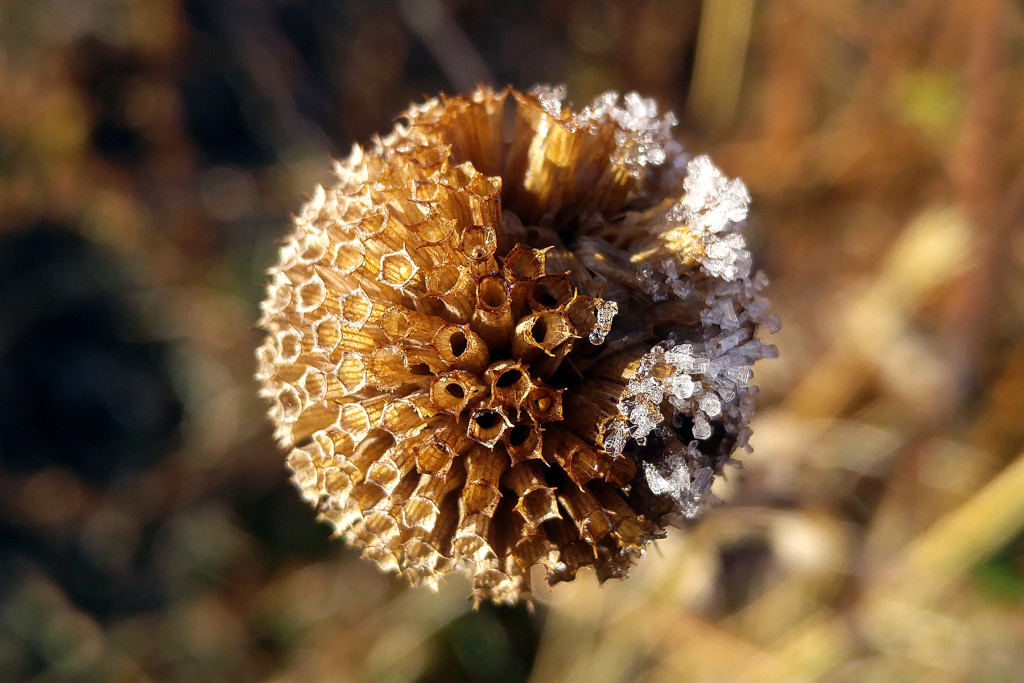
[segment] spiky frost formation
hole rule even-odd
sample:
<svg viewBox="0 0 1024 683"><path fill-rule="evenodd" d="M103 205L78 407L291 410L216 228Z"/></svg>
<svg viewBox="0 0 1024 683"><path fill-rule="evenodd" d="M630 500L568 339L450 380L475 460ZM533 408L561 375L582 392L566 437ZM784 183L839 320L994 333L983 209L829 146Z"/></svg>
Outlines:
<svg viewBox="0 0 1024 683"><path fill-rule="evenodd" d="M739 224L746 216L749 198L742 182L725 178L706 156L688 161L670 132L676 120L636 94L604 94L577 114L564 105L564 88L539 87L530 92L477 90L472 96L434 99L410 109L393 132L337 163L337 184L318 189L298 217L271 276L261 322L268 335L257 353L262 390L296 485L325 520L383 569L404 572L415 583L433 584L459 566L470 572L476 598L511 603L530 596L530 568L540 564L550 584L573 579L582 566L593 565L600 580L620 576L675 515L692 516L705 499L713 476L748 439L752 406L751 365L775 350L755 339L758 326L778 324L767 315L763 275L753 275Z"/></svg>

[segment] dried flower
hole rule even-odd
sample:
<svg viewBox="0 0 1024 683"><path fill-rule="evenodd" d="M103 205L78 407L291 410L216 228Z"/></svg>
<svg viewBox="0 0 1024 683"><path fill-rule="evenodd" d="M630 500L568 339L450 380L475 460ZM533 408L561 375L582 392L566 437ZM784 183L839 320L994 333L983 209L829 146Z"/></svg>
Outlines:
<svg viewBox="0 0 1024 683"><path fill-rule="evenodd" d="M433 584L459 566L470 571L476 598L511 603L530 596L530 569L540 564L550 584L573 579L581 567L593 565L600 580L625 576L629 565L675 516L692 516L706 500L713 476L748 439L752 406L751 365L775 350L755 339L759 325L776 326L738 226L746 218L749 197L742 182L728 179L704 156L688 161L671 132L676 120L636 94L605 93L577 114L564 105L564 88L537 87L529 93L480 89L468 97L432 99L407 111L393 132L337 163L337 185L317 189L282 248L262 307L266 341L258 350L259 380L296 485L325 520L383 569L401 571L417 583Z"/></svg>

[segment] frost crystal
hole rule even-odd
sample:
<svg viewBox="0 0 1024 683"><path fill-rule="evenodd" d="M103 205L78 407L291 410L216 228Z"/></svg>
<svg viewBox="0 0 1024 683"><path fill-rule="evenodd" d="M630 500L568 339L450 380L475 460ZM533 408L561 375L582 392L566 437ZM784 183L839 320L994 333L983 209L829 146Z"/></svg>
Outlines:
<svg viewBox="0 0 1024 683"><path fill-rule="evenodd" d="M681 408L686 404L682 403L694 395L695 385L691 377L687 373L670 376L666 382L666 390L669 395L669 399L675 407Z"/></svg>
<svg viewBox="0 0 1024 683"><path fill-rule="evenodd" d="M604 447L612 456L617 456L621 454L629 438L629 434L628 430L622 422L616 422L605 436L603 442Z"/></svg>
<svg viewBox="0 0 1024 683"><path fill-rule="evenodd" d="M697 219L698 225L708 231L716 233L724 231L729 223L734 223L744 220L747 216L750 198L745 185L738 179L728 179L705 154L690 160L687 166L687 177L684 183L686 195L681 203L684 210Z"/></svg>
<svg viewBox="0 0 1024 683"><path fill-rule="evenodd" d="M536 85L531 89L530 93L536 96L541 106L546 113L556 118L560 118L562 113L563 105L566 95L566 87L564 84L552 85Z"/></svg>
<svg viewBox="0 0 1024 683"><path fill-rule="evenodd" d="M650 490L656 495L669 495L681 490L685 490L689 488L690 484L690 475L684 463L680 463L677 469L672 470L668 477L662 476L654 466L649 463L644 463L644 471Z"/></svg>
<svg viewBox="0 0 1024 683"><path fill-rule="evenodd" d="M735 230L735 225L747 218L750 197L745 185L738 179L728 179L707 156L701 155L691 160L687 165L687 174L684 184L685 196L668 214L668 220L686 224L695 236L703 242L705 252L700 264L709 275L727 280L747 277L750 273L751 259L743 236Z"/></svg>
<svg viewBox="0 0 1024 683"><path fill-rule="evenodd" d="M699 505L713 477L714 471L710 468L702 465L703 456L697 448L691 444L668 453L661 464L657 465L650 462L643 462L643 478L649 490L656 496L672 500L680 513L687 518L695 516L699 509Z"/></svg>
<svg viewBox="0 0 1024 683"><path fill-rule="evenodd" d="M712 434L712 429L706 415L698 414L694 421L693 430L693 435L695 439L702 440L708 439Z"/></svg>
<svg viewBox="0 0 1024 683"><path fill-rule="evenodd" d="M644 440L663 420L662 415L648 404L641 404L634 407L629 415L629 421L634 427L632 436L639 441Z"/></svg>
<svg viewBox="0 0 1024 683"><path fill-rule="evenodd" d="M721 401L717 395L708 393L702 396L699 403L701 410L706 414L708 418L714 419L721 415Z"/></svg>
<svg viewBox="0 0 1024 683"><path fill-rule="evenodd" d="M659 117L656 100L641 97L637 92L629 92L623 99L623 106L619 105L619 92L609 91L597 97L572 120L575 127L583 127L602 120L613 120L620 128L615 134L616 148L612 155L612 161L624 165L631 176L642 179L648 166L660 166L665 163L667 156L666 148L673 142L672 129L677 123L675 115L670 111Z"/></svg>
<svg viewBox="0 0 1024 683"><path fill-rule="evenodd" d="M618 304L613 301L603 301L597 306L596 317L596 324L589 334L589 340L591 344L598 345L602 344L611 329L613 317L618 313Z"/></svg>

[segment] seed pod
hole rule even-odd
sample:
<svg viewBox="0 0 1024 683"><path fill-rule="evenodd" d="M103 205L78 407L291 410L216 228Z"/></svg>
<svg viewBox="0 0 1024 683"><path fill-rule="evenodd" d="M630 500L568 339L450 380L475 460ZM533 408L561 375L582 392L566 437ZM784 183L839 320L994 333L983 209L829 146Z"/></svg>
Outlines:
<svg viewBox="0 0 1024 683"><path fill-rule="evenodd" d="M747 216L748 192L701 155L689 161L670 133L676 119L635 94L605 93L577 113L564 104L564 89L539 87L528 93L480 89L468 96L435 99L411 108L395 130L337 164L336 186L317 190L299 215L272 271L260 321L268 336L257 352L258 379L295 484L325 520L380 567L430 585L460 566L470 573L476 599L510 603L531 598L530 569L539 564L551 585L574 578L582 566L593 565L600 580L625 576L629 565L675 516L693 516L708 499L708 486L736 449L747 445L752 408L751 365L775 351L755 338L760 327L778 325L767 313L764 276L751 273L750 255L737 226Z"/></svg>

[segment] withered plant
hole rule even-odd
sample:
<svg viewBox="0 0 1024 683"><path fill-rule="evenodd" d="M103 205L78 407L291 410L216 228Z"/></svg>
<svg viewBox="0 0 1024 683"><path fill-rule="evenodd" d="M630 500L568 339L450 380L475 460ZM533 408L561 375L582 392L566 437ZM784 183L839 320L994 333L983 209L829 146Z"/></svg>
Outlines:
<svg viewBox="0 0 1024 683"><path fill-rule="evenodd" d="M433 584L459 566L471 573L476 598L510 603L529 598L531 567L541 565L550 584L572 580L582 566L593 565L600 580L625 576L632 559L675 518L692 516L710 498L709 485L737 449L747 446L754 388L749 383L753 361L775 352L756 338L760 325L776 326L739 229L750 200L742 182L728 179L704 155L689 159L671 133L676 120L636 94L606 93L578 113L565 106L562 88L539 87L528 93L480 89L469 96L433 99L409 109L394 130L336 164L337 184L318 189L298 217L273 269L261 322L268 335L258 351L258 377L295 483L324 520L383 569L403 572L415 583Z"/></svg>

